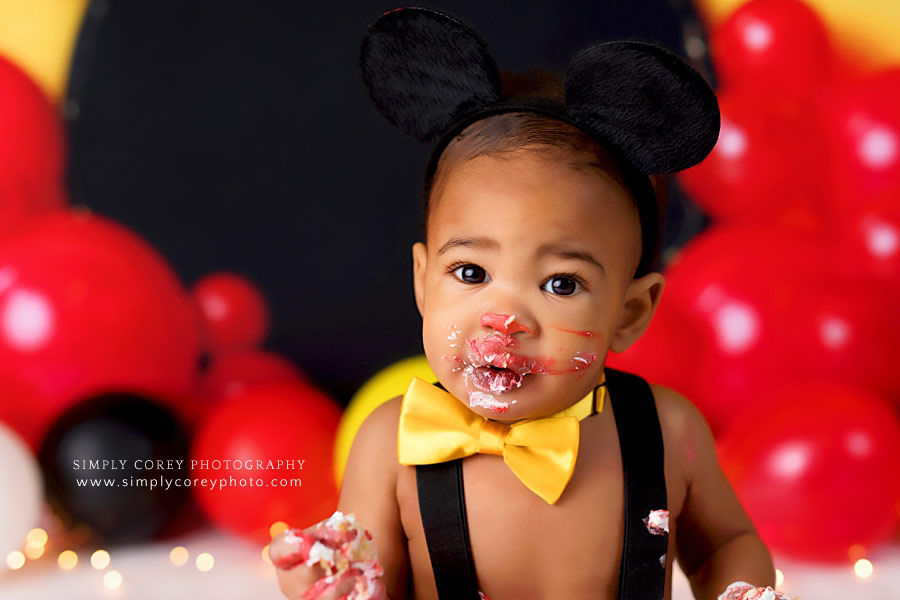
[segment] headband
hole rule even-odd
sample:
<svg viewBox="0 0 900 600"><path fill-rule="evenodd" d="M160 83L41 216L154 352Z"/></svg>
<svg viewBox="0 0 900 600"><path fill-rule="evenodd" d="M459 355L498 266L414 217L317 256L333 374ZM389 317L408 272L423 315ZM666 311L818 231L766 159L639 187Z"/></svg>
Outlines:
<svg viewBox="0 0 900 600"><path fill-rule="evenodd" d="M715 95L701 75L672 52L652 44L632 41L616 41L597 44L580 51L572 58L564 78L564 102L537 96L502 96L498 66L478 33L454 18L427 8L402 8L385 13L370 26L362 44L360 58L363 80L376 109L403 133L418 140L435 144L426 172L426 182L431 179L443 148L468 125L493 115L512 112L536 113L565 122L585 132L615 157L627 185L635 195L642 231L642 253L637 275L649 272L658 241L659 231L658 205L648 176L673 173L695 165L707 156L718 139L720 116Z"/></svg>

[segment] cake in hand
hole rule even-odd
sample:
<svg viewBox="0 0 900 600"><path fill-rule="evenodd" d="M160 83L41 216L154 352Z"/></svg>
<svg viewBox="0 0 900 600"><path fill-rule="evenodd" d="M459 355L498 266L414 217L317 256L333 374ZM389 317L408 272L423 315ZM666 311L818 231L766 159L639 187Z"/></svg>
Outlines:
<svg viewBox="0 0 900 600"><path fill-rule="evenodd" d="M385 598L385 591L380 579L383 571L378 562L377 553L371 534L357 523L354 516L336 511L331 517L304 530L292 529L285 534L284 542L294 546L294 551L279 558L274 564L277 568L287 569L301 563L311 567L319 565L327 574L317 581L304 595L304 600L312 600L330 594L339 588L346 589L347 580L354 581L352 588L341 600L380 600Z"/></svg>
<svg viewBox="0 0 900 600"><path fill-rule="evenodd" d="M718 600L795 600L779 592L775 591L770 587L757 587L745 582L739 581L729 585L723 593L719 595Z"/></svg>

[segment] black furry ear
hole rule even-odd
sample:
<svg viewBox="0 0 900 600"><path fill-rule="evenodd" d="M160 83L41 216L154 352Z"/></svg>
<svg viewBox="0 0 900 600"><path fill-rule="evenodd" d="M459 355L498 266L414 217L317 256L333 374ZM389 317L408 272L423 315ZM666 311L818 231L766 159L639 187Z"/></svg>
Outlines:
<svg viewBox="0 0 900 600"><path fill-rule="evenodd" d="M363 41L360 58L364 82L371 98L379 112L406 134L425 142L434 142L459 118L498 100L500 86L498 69L485 44L475 32L455 19L435 11L419 8L404 8L385 13L371 25Z"/></svg>
<svg viewBox="0 0 900 600"><path fill-rule="evenodd" d="M610 42L593 46L580 52L572 59L565 78L565 95L568 112L579 125L603 138L623 152L628 160L640 171L647 174L661 174L679 171L699 163L711 151L717 140L720 124L718 105L714 94L702 76L676 55L655 45L638 42Z"/></svg>

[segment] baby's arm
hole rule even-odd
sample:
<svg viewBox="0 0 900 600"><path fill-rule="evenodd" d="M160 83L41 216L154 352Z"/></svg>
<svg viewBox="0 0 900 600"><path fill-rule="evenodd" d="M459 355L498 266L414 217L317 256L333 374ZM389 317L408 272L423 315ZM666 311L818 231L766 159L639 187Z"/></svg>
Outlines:
<svg viewBox="0 0 900 600"><path fill-rule="evenodd" d="M367 418L355 436L345 471L338 509L345 514L353 514L358 522L372 534L380 563L384 571L382 581L390 598L397 600L406 597L408 562L406 539L402 528L396 494L398 468L396 442L400 403L399 397L379 407ZM320 568L300 566L288 569L277 569L279 584L284 594L291 600L299 600L315 580L325 574ZM270 546L280 553L285 546L283 533Z"/></svg>
<svg viewBox="0 0 900 600"><path fill-rule="evenodd" d="M770 553L760 538L718 463L714 438L702 414L688 401L670 390L665 390L669 406L666 412L677 411L679 456L684 468L687 484L686 498L676 524L676 543L678 559L689 580L697 600L716 600L728 585L736 581L750 582L755 586L774 586L774 569Z"/></svg>

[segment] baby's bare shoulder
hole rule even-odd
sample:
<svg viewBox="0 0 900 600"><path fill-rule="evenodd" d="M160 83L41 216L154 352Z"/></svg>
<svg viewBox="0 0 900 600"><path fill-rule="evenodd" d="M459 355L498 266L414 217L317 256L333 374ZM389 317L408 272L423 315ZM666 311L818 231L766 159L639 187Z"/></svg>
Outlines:
<svg viewBox="0 0 900 600"><path fill-rule="evenodd" d="M668 456L679 460L687 478L691 480L697 460L712 453L715 457L715 448L714 439L706 419L697 407L688 399L676 391L664 386L650 384L654 396Z"/></svg>
<svg viewBox="0 0 900 600"><path fill-rule="evenodd" d="M661 426L682 434L691 434L695 428L708 429L708 425L704 416L690 400L671 388L655 384L650 385L655 399Z"/></svg>
<svg viewBox="0 0 900 600"><path fill-rule="evenodd" d="M389 455L396 456L396 441L402 397L398 396L383 403L374 409L366 418L355 435L353 445L368 451L394 451Z"/></svg>

